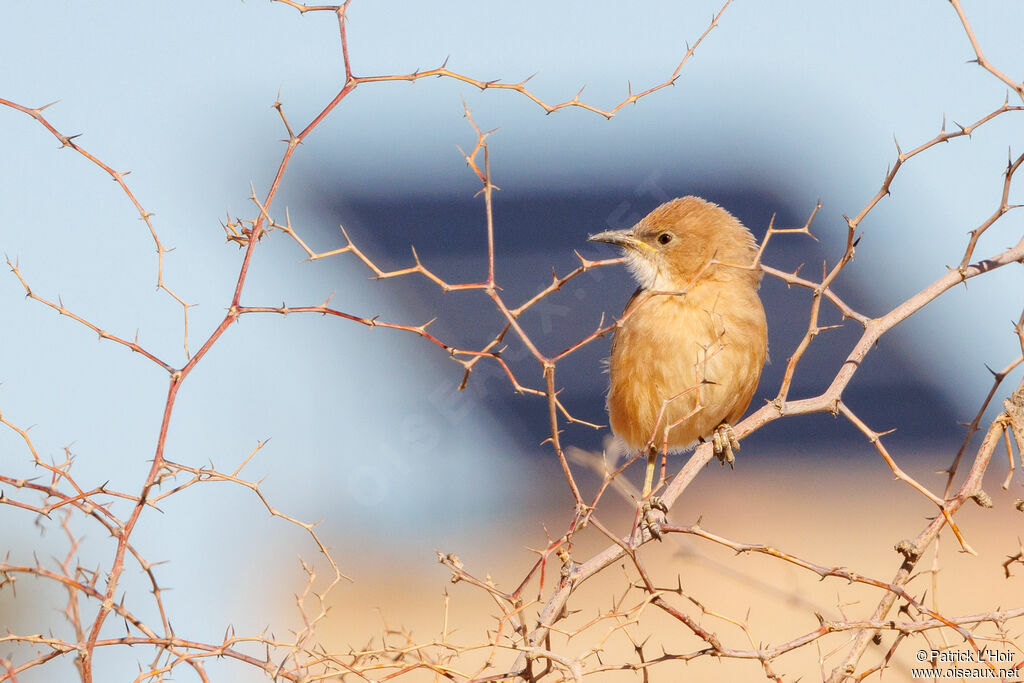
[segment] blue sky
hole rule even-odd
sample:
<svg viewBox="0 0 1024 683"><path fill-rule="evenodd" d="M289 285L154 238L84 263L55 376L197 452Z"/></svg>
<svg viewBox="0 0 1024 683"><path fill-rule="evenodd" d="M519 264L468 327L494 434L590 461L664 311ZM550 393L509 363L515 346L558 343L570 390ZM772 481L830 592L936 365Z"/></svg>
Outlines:
<svg viewBox="0 0 1024 683"><path fill-rule="evenodd" d="M508 194L621 197L642 212L654 206L639 190L652 178L674 192L696 177L702 187L757 187L785 200L764 208L762 230L773 209L803 216L822 198L815 230L829 259L838 257L846 235L842 214L855 214L876 192L895 153L894 134L906 150L936 135L943 120L970 123L1003 104L1008 89L979 67L948 2L769 3L738 0L684 68L677 84L624 109L611 122L582 110L548 115L523 97L435 79L360 87L300 148L273 213L289 208L294 223L326 250L341 244L320 199L325 186L343 198L471 198L477 187L456 148L475 142L462 113L464 101L491 136L493 178ZM46 114L57 127L127 176L167 247L165 279L189 303L192 350L220 322L241 258L218 226L225 215L251 217L250 182L262 197L283 151L283 126L271 105L279 95L293 127L301 127L333 97L343 80L336 24L328 13L299 14L286 6L253 1L154 3L15 3L1 9L0 96L32 107L60 99ZM414 338L318 319L245 318L225 336L182 390L169 441L169 457L193 463L237 464L260 439L272 438L252 466L276 504L303 519L325 519L324 528L340 544L377 538L379 553L397 552L371 530L385 526L419 556L485 529L517 504L539 505L559 481L532 486L522 469L545 435L513 433L453 389L459 377L452 363ZM602 107L665 79L720 6L713 2L655 2L629 12L611 2L413 3L354 1L350 11L351 58L359 76L447 66L483 80L517 81L537 72L529 87L547 101L570 99L585 84L584 99ZM182 309L155 287L156 259L150 236L116 185L23 114L0 108L0 245L36 290L116 333L139 341L172 364L182 364ZM48 458L71 442L82 481L133 486L149 466L166 387L163 371L29 300L13 276L0 280L0 305L8 332L0 342L0 411L31 432ZM1019 154L1022 115L1008 114L965 140L956 140L913 160L869 219L848 282L875 315L922 288L960 260L966 234L996 208L1009 145ZM1024 301L1019 267L971 282L892 335L916 377L940 390L967 419L991 382L983 366L1001 367L1018 353L1010 328ZM338 307L419 325L432 316L408 304L414 295L371 283L355 261L302 263L303 254L279 234L259 249L244 300L253 305L320 303L333 290ZM198 491L147 532L152 551L180 557L214 518L218 532L200 535L209 558L230 562L240 551L229 530L264 513L246 492L216 496ZM1012 2L963 3L989 59L1012 75L1022 73L1024 5ZM312 553L300 533L269 525L284 550L261 560L294 571L293 555ZM1020 238L1022 218L1010 214L981 240L979 256L999 251ZM544 243L516 244L515 216L504 215L501 238L534 261L549 250ZM170 566L171 583L187 584L205 573L200 559ZM368 240L373 253L400 264L409 247ZM26 457L10 432L0 434L4 461ZM4 523L3 545L17 543Z"/></svg>

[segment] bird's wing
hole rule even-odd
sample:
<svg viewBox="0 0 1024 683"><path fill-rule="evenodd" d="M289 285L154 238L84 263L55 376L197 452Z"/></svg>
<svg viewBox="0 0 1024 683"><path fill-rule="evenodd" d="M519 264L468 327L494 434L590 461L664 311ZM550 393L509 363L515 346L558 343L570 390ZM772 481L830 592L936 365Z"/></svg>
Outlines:
<svg viewBox="0 0 1024 683"><path fill-rule="evenodd" d="M629 311L633 304L635 299L639 296L644 289L642 286L638 286L627 302L623 310L623 316L628 311ZM611 348L611 354L614 355L616 344L618 339L618 335L613 334Z"/></svg>
<svg viewBox="0 0 1024 683"><path fill-rule="evenodd" d="M624 313L629 310L634 301L640 294L644 289L642 286L638 286L627 302L623 310L623 314Z"/></svg>

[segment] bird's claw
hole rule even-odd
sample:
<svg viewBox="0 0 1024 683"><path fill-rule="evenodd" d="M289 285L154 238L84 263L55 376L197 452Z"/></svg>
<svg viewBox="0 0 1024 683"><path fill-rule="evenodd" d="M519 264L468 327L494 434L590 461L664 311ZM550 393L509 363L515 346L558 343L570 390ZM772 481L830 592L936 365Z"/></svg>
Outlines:
<svg viewBox="0 0 1024 683"><path fill-rule="evenodd" d="M642 505L641 533L644 541L654 538L661 541L663 537L661 529L661 524L665 519L664 515L668 512L668 507L660 497L656 496L651 496Z"/></svg>
<svg viewBox="0 0 1024 683"><path fill-rule="evenodd" d="M667 514L669 508L660 496L650 496L644 505L644 509L648 511L651 510L657 510Z"/></svg>
<svg viewBox="0 0 1024 683"><path fill-rule="evenodd" d="M712 434L714 454L724 466L727 462L732 469L735 460L735 456L734 452L740 450L740 445L735 435L733 428L727 423L721 423Z"/></svg>

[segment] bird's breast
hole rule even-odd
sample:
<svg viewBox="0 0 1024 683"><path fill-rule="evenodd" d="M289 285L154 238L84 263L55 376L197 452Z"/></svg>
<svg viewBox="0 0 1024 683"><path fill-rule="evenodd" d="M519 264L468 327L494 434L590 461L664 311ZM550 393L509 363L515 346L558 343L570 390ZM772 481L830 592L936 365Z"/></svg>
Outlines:
<svg viewBox="0 0 1024 683"><path fill-rule="evenodd" d="M732 287L717 285L692 287L685 295L638 295L631 309L626 311L614 336L610 361L611 384L607 401L612 430L630 446L639 447L653 439L660 448L667 435L669 449L684 449L698 439L709 435L723 421L736 421L747 408L755 390L767 354L764 310L755 290L748 285Z"/></svg>

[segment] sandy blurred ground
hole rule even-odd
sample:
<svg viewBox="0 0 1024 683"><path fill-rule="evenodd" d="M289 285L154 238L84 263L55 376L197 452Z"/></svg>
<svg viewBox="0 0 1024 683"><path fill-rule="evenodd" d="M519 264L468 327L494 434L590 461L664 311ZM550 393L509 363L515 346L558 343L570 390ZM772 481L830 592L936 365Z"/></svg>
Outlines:
<svg viewBox="0 0 1024 683"><path fill-rule="evenodd" d="M736 542L766 544L811 563L890 581L901 563L893 544L916 535L936 511L931 502L894 477L869 444L822 449L767 447L755 436L745 441L735 471L710 464L672 508L668 521L682 526L700 522L703 529ZM449 572L430 550L435 538L404 535L403 529L383 524L373 536L325 538L341 568L354 582L340 582L329 594L330 613L318 626L317 639L327 652L339 654L380 648L383 639L389 650L433 643L422 651L436 658L447 618L447 643L463 649L445 663L466 676L476 673L491 653L488 644L501 609L484 591L463 581L452 585ZM689 535L643 546L638 555L665 599L735 650L777 646L816 630L819 614L828 621L868 618L883 591L836 578L820 580L816 574L767 555L743 554ZM213 554L198 576L176 571L181 559L161 566L159 574L176 633L203 642L219 642L225 631L251 635L266 632L286 641L288 629L300 627L294 599L305 579L295 560L296 552L317 567L319 591L330 574L299 533L244 504L249 497L239 494L236 516L221 516L211 537L237 552L226 565ZM1006 455L997 454L984 481L995 507L965 506L955 519L978 556L964 554L948 529L942 533L936 559L933 545L922 559L909 591L948 617L1024 606L1024 566L1015 563L1008 579L1001 563L1019 550L1024 531L1024 515L1014 509L1024 478L1018 470L1008 492L999 488L1007 472ZM706 644L660 609L649 606L627 627L610 617L582 627L616 607L627 610L643 601L634 566L622 560L577 587L549 649L581 661L585 674L603 666L640 661L634 643L641 644L644 659L700 651ZM544 531L559 537L572 515L571 499L556 467L522 467L522 475L544 494L466 524L463 529L437 527L438 550L458 554L470 574L510 592L522 581L547 539ZM61 614L67 597L47 583L26 578L0 595L0 627L33 634L49 627L72 639ZM766 681L758 661L699 657L687 663L676 661L654 664L647 679L633 670L586 674L586 681ZM815 681L839 662L848 633L835 633L776 658L770 666L787 681ZM947 630L912 636L900 644L880 681L907 681L918 650L947 647L960 654L969 651L959 636ZM905 447L892 449L903 469L939 494L946 478L936 473L953 457L947 443L907 457ZM106 680L131 680L153 660L151 649L107 648L100 660ZM616 492L608 492L595 516L614 533L625 534L633 522L633 507ZM214 681L266 680L260 672L231 660L208 661ZM137 571L126 577L128 601L148 620L159 623L148 604L148 587ZM573 561L584 562L610 543L591 526L574 538ZM42 669L24 672L19 681L77 680L67 656ZM550 593L560 563L554 559L541 591L534 581L527 592L529 625ZM897 635L890 631L862 657L858 671L881 664ZM168 538L179 531L175 509L162 516L170 528L146 527L142 538ZM396 670L382 654L367 679L384 680ZM989 641L990 646L1022 662L1024 653L1012 644ZM512 664L514 653L499 650L489 676ZM434 673L420 670L394 677L400 681L433 681ZM1007 636L1023 643L1024 618L1007 624ZM598 481L577 469L584 496L591 497ZM24 648L0 653L19 662L31 657ZM643 478L639 462L625 474L633 483ZM252 642L239 647L257 658L265 653ZM105 627L112 638L124 633L116 619ZM974 629L977 635L993 636L995 628L990 623ZM182 500L197 506L203 497Z"/></svg>
<svg viewBox="0 0 1024 683"><path fill-rule="evenodd" d="M889 581L901 563L893 544L916 535L936 509L924 497L894 479L880 458L860 449L856 454L829 451L812 458L793 459L745 448L735 472L709 465L671 511L670 521L679 525L700 522L704 529L738 542L768 544L810 562ZM719 636L725 646L740 649L776 646L818 628L817 612L827 620L868 618L882 591L831 577L822 581L811 572L765 555L740 555L704 540L686 536L643 547L640 556L657 587L674 590L680 585L686 595L666 592L667 600ZM401 566L382 566L371 561L344 569L357 581L335 591L331 616L320 633L329 649L377 647L386 628L396 632L387 636L390 645L439 640L445 616L444 593L448 592L448 642L465 645L484 643L500 610L481 590L465 583L450 584L448 570L426 558ZM911 582L911 593L948 617L1024 604L1024 567L1016 566L1008 580L1001 563L1018 551L1024 516L1012 507L1021 494L1020 473L1007 493L999 489L1008 465L996 458L984 485L996 504L988 511L969 503L955 518L978 557L961 552L953 534L944 529L937 558L932 547L919 564L922 573ZM551 648L567 657L583 657L585 672L607 664L638 661L633 643L643 643L644 658L697 651L704 646L688 629L656 608L648 607L636 624L612 632L613 620L604 620L570 639L555 635ZM511 591L536 557L526 549L545 545L543 525L554 535L567 524L570 508L556 501L546 510L508 510L508 516L534 515L536 532L510 535L499 522L490 536L451 550L467 561L465 569L479 578L490 576L500 588ZM629 607L641 601L640 591L626 588L638 575L628 563L619 562L578 588L569 604L573 612L560 626L574 630L619 602ZM758 661L699 657L688 663L661 663L650 669L650 681L766 680ZM777 658L770 666L786 680L820 680L842 657L831 653L850 637L839 632ZM881 680L910 680L916 650L943 647L966 653L962 639L949 630L911 637L900 645ZM945 480L934 463L948 461L946 452L924 453L902 467L940 494ZM615 493L596 513L605 525L624 534L632 520L632 512ZM573 556L579 563L609 544L600 533L588 528L576 541ZM880 664L896 636L891 631L861 659L859 670ZM451 660L450 666L471 674L487 654L473 651ZM639 672L627 671L587 675L589 681L643 680ZM1012 645L994 642L993 647L1022 661L1024 654ZM399 680L433 680L434 676L423 671ZM1024 623L1010 623L1009 636L1019 638ZM586 654L603 641L600 657ZM727 619L747 623L748 633ZM991 635L994 627L985 625L978 632ZM497 661L511 661L512 655L501 653ZM700 602L708 612L704 614L689 598ZM550 584L540 594L543 601L550 593Z"/></svg>

